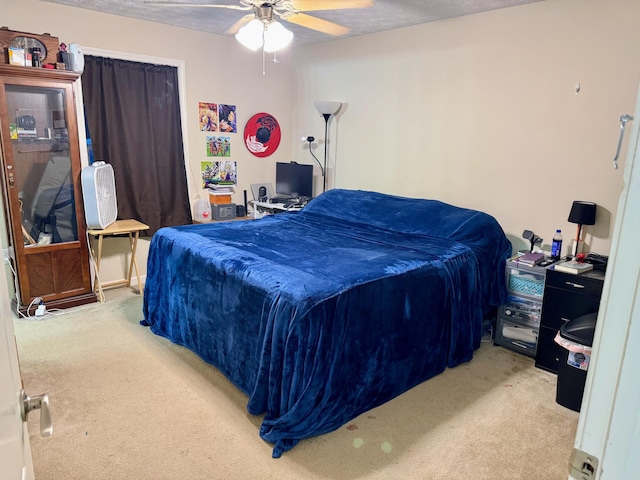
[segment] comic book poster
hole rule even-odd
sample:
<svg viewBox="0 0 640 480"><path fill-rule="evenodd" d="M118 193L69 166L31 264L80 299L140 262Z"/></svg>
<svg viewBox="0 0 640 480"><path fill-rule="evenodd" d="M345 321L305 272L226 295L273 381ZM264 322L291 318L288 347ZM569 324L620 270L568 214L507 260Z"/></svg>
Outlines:
<svg viewBox="0 0 640 480"><path fill-rule="evenodd" d="M219 104L218 107L219 129L220 132L237 133L236 118L236 106L234 105Z"/></svg>
<svg viewBox="0 0 640 480"><path fill-rule="evenodd" d="M230 137L214 136L206 136L206 146L207 156L230 157L231 152L231 148Z"/></svg>
<svg viewBox="0 0 640 480"><path fill-rule="evenodd" d="M217 161L201 162L201 169L203 184L203 188L219 186L235 186L237 183L237 166L236 161L224 160L222 161Z"/></svg>
<svg viewBox="0 0 640 480"><path fill-rule="evenodd" d="M211 131L213 132L218 131L218 105L214 103L209 103L199 102L199 117L200 131Z"/></svg>

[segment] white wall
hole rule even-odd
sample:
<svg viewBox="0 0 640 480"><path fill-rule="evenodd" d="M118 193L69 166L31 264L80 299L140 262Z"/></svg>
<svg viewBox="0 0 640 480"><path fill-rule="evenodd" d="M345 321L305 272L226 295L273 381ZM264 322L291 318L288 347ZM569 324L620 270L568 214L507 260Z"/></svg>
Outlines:
<svg viewBox="0 0 640 480"><path fill-rule="evenodd" d="M237 106L238 133L228 135L231 139L231 160L237 161L239 184L233 201L243 203L243 189L249 190L250 183L273 182L275 177L275 162L290 160L291 133L294 80L291 70L293 65L288 52L279 53L280 64L267 63L266 75L262 75L262 61L261 54L248 51L233 38L176 28L128 18L102 14L85 9L68 7L35 0L22 0L18 2L2 2L0 22L11 29L39 34L47 32L66 44L75 43L88 47L180 60L185 62L188 135L187 139L191 204L195 202L195 195L204 193L195 185L200 183L200 162L213 159L206 156L205 143L206 132L199 132L197 102L207 102L233 104ZM268 112L275 116L281 125L282 137L278 150L269 157L259 158L250 154L244 145L242 132L248 119L257 112ZM101 266L101 281L106 282L122 278L128 266L128 239L106 239ZM142 274L146 274L146 254L149 243L144 240L139 243L138 262Z"/></svg>
<svg viewBox="0 0 640 480"><path fill-rule="evenodd" d="M566 221L573 199L597 202L597 226L585 228L592 251L608 254L614 214L622 184L623 153L620 171L611 168L620 129L619 115L633 112L637 86L640 79L640 31L637 27L640 5L637 0L553 0L300 48L295 59L299 96L296 107L301 126L294 138L303 133L322 138L324 122L312 106L317 99L347 102L332 124L330 148L336 187L369 189L410 196L440 199L461 206L485 210L496 217L518 249L528 245L520 238L524 229L532 229L549 243L556 228L563 229L566 251L577 228Z"/></svg>

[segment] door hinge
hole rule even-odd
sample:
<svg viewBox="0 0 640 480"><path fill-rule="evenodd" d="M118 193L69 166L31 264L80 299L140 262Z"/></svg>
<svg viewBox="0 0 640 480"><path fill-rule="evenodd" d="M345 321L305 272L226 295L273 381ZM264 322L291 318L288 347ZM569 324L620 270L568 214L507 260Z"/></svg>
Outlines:
<svg viewBox="0 0 640 480"><path fill-rule="evenodd" d="M574 447L569 464L569 472L572 477L577 480L593 480L596 478L596 474L598 470L599 461L596 457L580 450Z"/></svg>

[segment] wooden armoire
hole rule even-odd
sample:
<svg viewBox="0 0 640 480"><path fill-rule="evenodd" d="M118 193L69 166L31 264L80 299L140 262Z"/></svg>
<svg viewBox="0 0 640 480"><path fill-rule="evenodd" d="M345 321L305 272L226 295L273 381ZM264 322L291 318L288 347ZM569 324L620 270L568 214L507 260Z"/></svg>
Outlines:
<svg viewBox="0 0 640 480"><path fill-rule="evenodd" d="M0 64L0 150L5 221L9 243L9 255L16 280L16 299L18 309L24 312L39 296L49 308L65 308L97 301L92 288L88 244L85 224L80 176L81 172L78 125L74 83L80 75L71 71Z"/></svg>

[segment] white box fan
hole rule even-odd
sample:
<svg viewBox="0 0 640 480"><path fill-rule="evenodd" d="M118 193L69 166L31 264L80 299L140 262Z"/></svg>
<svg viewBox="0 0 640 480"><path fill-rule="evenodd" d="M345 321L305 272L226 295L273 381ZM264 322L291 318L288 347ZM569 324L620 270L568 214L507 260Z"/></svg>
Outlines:
<svg viewBox="0 0 640 480"><path fill-rule="evenodd" d="M102 161L97 161L91 165L82 169L81 176L86 222L89 229L103 229L115 221L117 217L117 207L114 172L112 166Z"/></svg>

